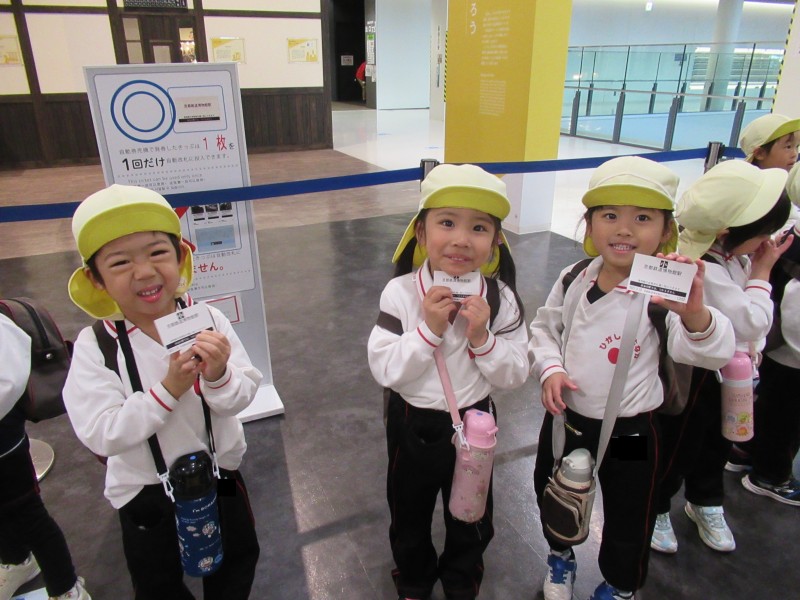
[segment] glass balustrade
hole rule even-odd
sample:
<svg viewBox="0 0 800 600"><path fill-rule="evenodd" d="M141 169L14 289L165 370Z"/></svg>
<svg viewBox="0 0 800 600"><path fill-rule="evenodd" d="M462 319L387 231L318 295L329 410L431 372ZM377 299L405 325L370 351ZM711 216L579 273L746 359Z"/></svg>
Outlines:
<svg viewBox="0 0 800 600"><path fill-rule="evenodd" d="M561 133L658 149L677 149L703 147L712 140L736 146L740 129L752 120L770 110L783 54L783 42L763 42L750 44L619 46L569 48L562 109Z"/></svg>

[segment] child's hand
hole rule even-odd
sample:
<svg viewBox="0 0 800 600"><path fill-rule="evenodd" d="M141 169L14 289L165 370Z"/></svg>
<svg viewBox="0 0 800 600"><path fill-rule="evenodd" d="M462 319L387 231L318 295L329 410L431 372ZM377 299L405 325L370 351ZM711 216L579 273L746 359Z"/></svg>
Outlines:
<svg viewBox="0 0 800 600"><path fill-rule="evenodd" d="M686 303L671 301L659 296L652 296L651 302L661 305L680 316L685 328L691 332L699 332L706 331L711 324L711 313L704 304L704 285L705 263L701 260L694 261L689 257L673 253L667 254L657 253L656 257L683 263L697 265L697 270L693 278L692 283Z"/></svg>
<svg viewBox="0 0 800 600"><path fill-rule="evenodd" d="M192 347L193 352L200 357L199 369L206 381L213 382L218 380L224 375L231 352L231 346L226 336L218 331L203 331L198 334Z"/></svg>
<svg viewBox="0 0 800 600"><path fill-rule="evenodd" d="M769 280L771 269L783 253L791 246L794 236L789 234L780 245L775 239L769 239L763 242L752 256L751 261L751 279Z"/></svg>
<svg viewBox="0 0 800 600"><path fill-rule="evenodd" d="M562 389L565 387L573 391L578 390L578 386L572 381L566 373L560 372L552 374L543 382L542 387L541 401L546 410L553 415L560 415L563 410L567 408L562 398Z"/></svg>
<svg viewBox="0 0 800 600"><path fill-rule="evenodd" d="M191 348L183 353L177 352L170 355L170 361L167 375L161 383L171 395L177 399L192 387L200 371L200 365L198 360L194 358L195 352Z"/></svg>
<svg viewBox="0 0 800 600"><path fill-rule="evenodd" d="M468 322L466 330L466 336L473 348L477 348L484 345L487 342L488 336L487 324L490 317L490 308L486 300L482 296L473 295L465 299L462 303L460 314L466 318Z"/></svg>
<svg viewBox="0 0 800 600"><path fill-rule="evenodd" d="M459 307L453 300L452 293L448 287L442 286L434 286L429 289L424 298L422 303L424 319L431 332L439 337L443 336L449 324L449 317L452 311Z"/></svg>

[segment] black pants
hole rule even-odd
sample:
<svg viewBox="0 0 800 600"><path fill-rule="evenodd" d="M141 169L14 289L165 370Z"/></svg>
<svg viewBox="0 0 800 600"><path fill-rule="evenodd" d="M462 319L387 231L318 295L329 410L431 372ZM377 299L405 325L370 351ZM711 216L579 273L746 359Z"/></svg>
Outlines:
<svg viewBox="0 0 800 600"><path fill-rule="evenodd" d="M61 529L49 514L41 499L33 465L29 452L29 444L27 436L18 447L0 460L0 555L0 562L7 564L21 564L32 551L41 569L49 597L66 593L75 585L76 575L71 556Z"/></svg>
<svg viewBox="0 0 800 600"><path fill-rule="evenodd" d="M469 524L453 519L448 507L455 463L455 448L451 441L453 433L452 421L448 412L415 408L393 392L389 400L387 426L387 441L389 460L387 480L387 496L391 514L390 541L396 566L393 574L399 595L417 598L428 598L437 579L441 579L446 598L453 600L472 600L478 595L483 574L483 553L494 535L492 520L493 497L490 483L485 515L476 523ZM439 559L431 537L431 524L437 498L441 490L446 532L444 549ZM469 407L487 411L494 406L489 397Z"/></svg>
<svg viewBox="0 0 800 600"><path fill-rule="evenodd" d="M655 520L654 503L657 481L658 447L659 433L655 413L649 412L630 417L617 419L598 477L602 491L604 522L598 560L600 571L607 582L621 590L634 591L643 587L647 575L651 540ZM567 429L564 456L578 448L586 448L596 457L602 419L590 419L567 409L566 421L583 435L578 435ZM543 491L553 471L552 433L553 415L546 413L540 432L534 475L534 487L540 508ZM543 533L553 551L564 551L568 549Z"/></svg>
<svg viewBox="0 0 800 600"><path fill-rule="evenodd" d="M800 386L800 370L784 366L764 356L759 368L760 380L757 390L757 400L754 406L754 438L744 446L751 452L753 461L753 474L759 479L776 485L784 483L792 477L794 458L800 448Z"/></svg>
<svg viewBox="0 0 800 600"><path fill-rule="evenodd" d="M695 367L693 371L690 393L686 408L680 415L672 416L659 414L662 434L662 455L664 459L661 475L661 489L656 507L659 514L669 512L672 497L679 491L681 484L685 484L685 499L699 506L722 506L724 497L723 473L732 443L723 436L721 430L721 387L714 372Z"/></svg>
<svg viewBox="0 0 800 600"><path fill-rule="evenodd" d="M184 583L178 545L174 508L161 484L145 486L137 496L119 510L124 550L135 593L135 600L193 600L193 596ZM247 492L240 472L221 469L222 477L236 479L236 493L232 496L217 496L223 545L223 563L216 572L203 578L204 600L246 600L249 596L260 551Z"/></svg>

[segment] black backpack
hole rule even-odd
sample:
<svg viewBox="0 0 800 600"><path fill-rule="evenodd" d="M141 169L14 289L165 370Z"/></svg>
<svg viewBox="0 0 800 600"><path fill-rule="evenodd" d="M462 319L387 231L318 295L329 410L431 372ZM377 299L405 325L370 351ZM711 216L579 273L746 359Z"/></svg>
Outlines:
<svg viewBox="0 0 800 600"><path fill-rule="evenodd" d="M72 355L72 342L64 340L59 328L47 310L34 300L22 297L0 300L0 311L24 331L31 339L31 369L26 389L16 405L22 409L26 419L35 422L59 416L66 412L63 401L62 393L69 369Z"/></svg>
<svg viewBox="0 0 800 600"><path fill-rule="evenodd" d="M669 354L667 348L667 333L666 318L668 310L660 305L648 303L648 316L657 333L659 341L659 377L662 383L664 400L657 412L668 415L679 415L688 404L693 366L675 362ZM570 271L562 277L562 286L564 295L577 276L592 262L592 257L577 262Z"/></svg>

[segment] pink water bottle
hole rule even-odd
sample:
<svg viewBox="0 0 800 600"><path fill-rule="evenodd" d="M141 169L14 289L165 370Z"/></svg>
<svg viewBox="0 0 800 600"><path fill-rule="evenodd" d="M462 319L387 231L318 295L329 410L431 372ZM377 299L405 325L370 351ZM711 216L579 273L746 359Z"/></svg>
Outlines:
<svg viewBox="0 0 800 600"><path fill-rule="evenodd" d="M449 504L449 510L455 519L469 523L477 522L483 517L490 485L496 441L495 435L498 430L492 415L486 412L475 409L467 410L463 420L465 437L468 447L463 446L459 441L458 436L453 436L456 447L456 462Z"/></svg>
<svg viewBox="0 0 800 600"><path fill-rule="evenodd" d="M737 351L729 363L724 366L720 371L722 378L721 394L722 398L722 433L724 437L732 441L745 441L753 438L753 366L749 355L744 352Z"/></svg>

